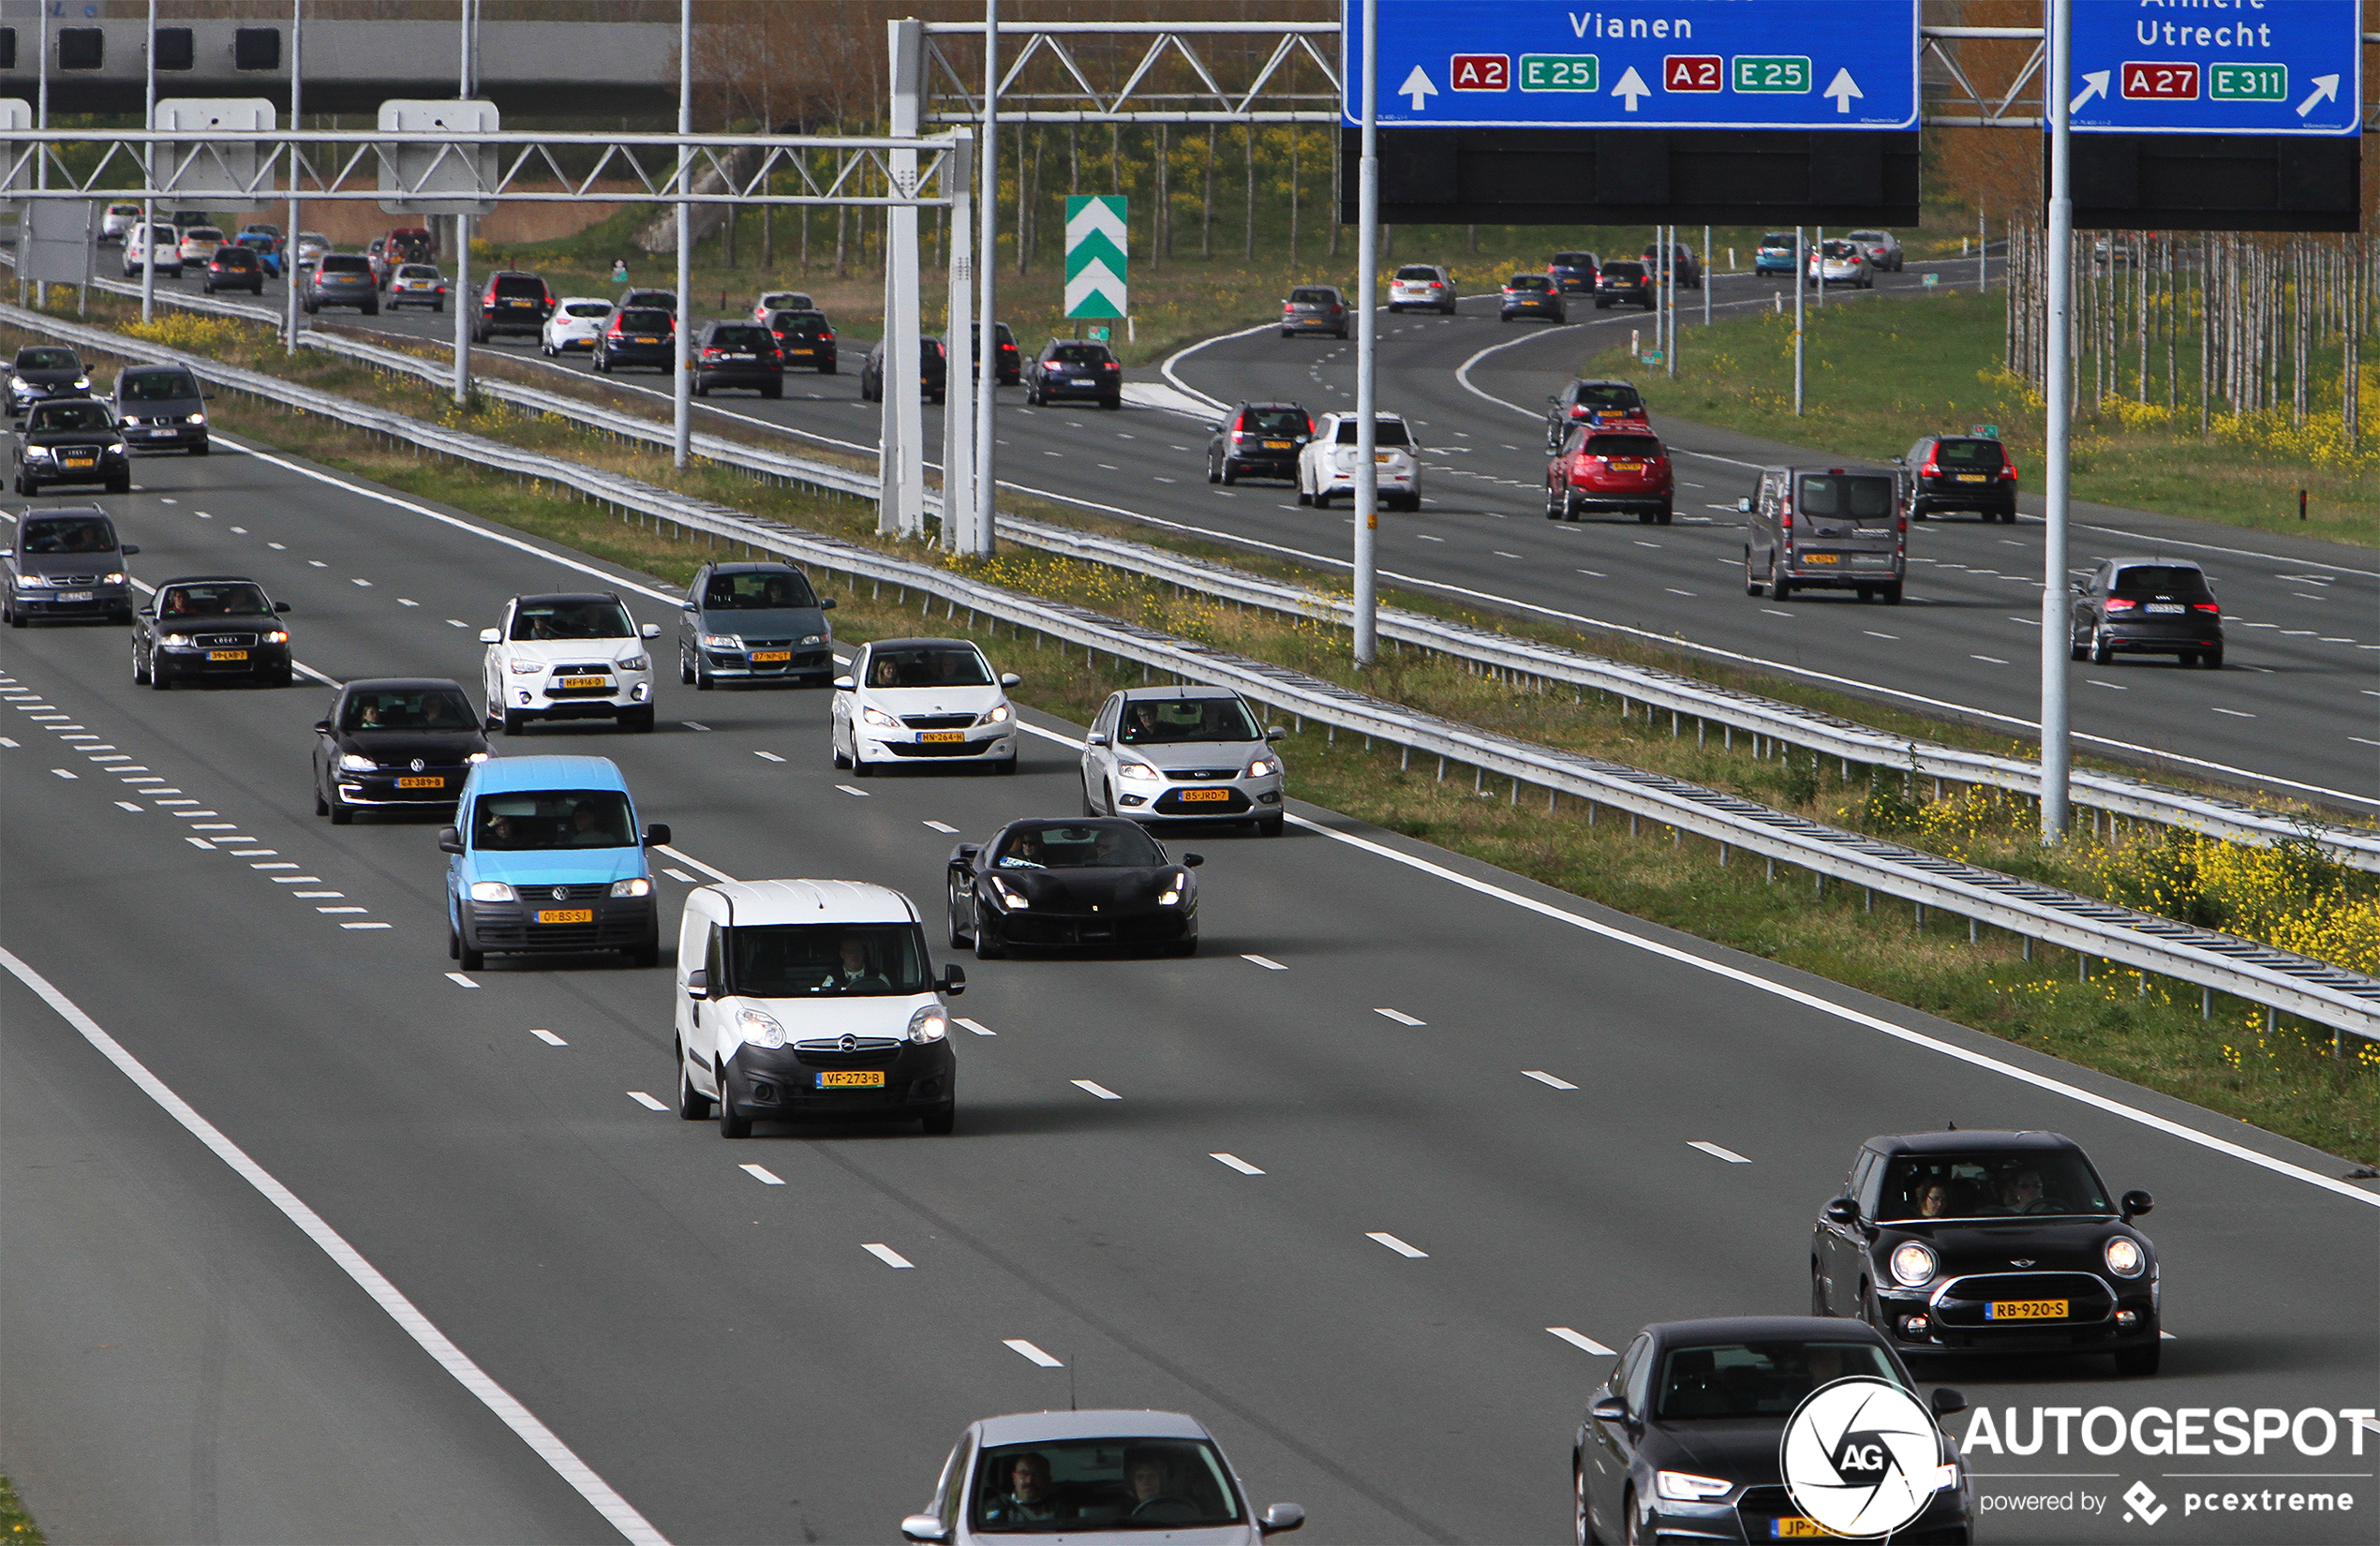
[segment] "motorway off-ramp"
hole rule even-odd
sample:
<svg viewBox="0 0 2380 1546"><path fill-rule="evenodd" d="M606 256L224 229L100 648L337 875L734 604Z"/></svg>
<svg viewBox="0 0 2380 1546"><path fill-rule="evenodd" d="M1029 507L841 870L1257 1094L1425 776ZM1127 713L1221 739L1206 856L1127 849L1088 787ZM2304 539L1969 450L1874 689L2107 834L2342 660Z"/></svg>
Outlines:
<svg viewBox="0 0 2380 1546"><path fill-rule="evenodd" d="M309 815L305 749L328 691L135 690L120 629L11 631L0 651L3 945L303 1204L606 1487L670 1540L879 1539L923 1499L948 1443L974 1416L1074 1402L1187 1409L1216 1429L1258 1497L1303 1502L1317 1540L1556 1540L1568 1528L1567 1435L1607 1360L1547 1329L1614 1347L1645 1320L1804 1306L1808 1225L1865 1135L1933 1125L2054 1127L2082 1140L2116 1186L2154 1190L2170 1343L2164 1375L2120 1383L2100 1361L1931 1373L1994 1405L2358 1406L2380 1371L2373 1203L2338 1162L2190 1107L1306 807L1287 838L1201 837L1204 953L1191 960L1023 959L969 966L959 1132L779 1127L735 1144L638 1099L670 1096L669 972L559 961L449 976L432 823L371 821L338 829ZM343 1269L14 977L0 980L0 1137L11 1250L0 1316L0 1453L54 1539L617 1539L594 1503L449 1374ZM112 500L143 574L248 572L290 602L299 658L322 675L476 672L476 632L512 591L590 584L606 567L275 457L142 461L140 495ZM945 834L1078 807L1069 727L1040 717L1017 780L918 774L844 787L826 757L825 693L698 693L664 685L660 735L537 732L504 751L592 750L619 761L647 817L675 827L663 914L703 872L869 878L918 898L937 950ZM2370 1469L2339 1456L2213 1463L2264 1470ZM2353 1515L2264 1539L2365 1539ZM635 614L670 625L668 602L620 575ZM2071 1524L2008 1520L1995 1535L2072 1539ZM1009 642L993 653L1032 679L1035 652ZM2126 1479L2173 1464L2120 1456Z"/></svg>

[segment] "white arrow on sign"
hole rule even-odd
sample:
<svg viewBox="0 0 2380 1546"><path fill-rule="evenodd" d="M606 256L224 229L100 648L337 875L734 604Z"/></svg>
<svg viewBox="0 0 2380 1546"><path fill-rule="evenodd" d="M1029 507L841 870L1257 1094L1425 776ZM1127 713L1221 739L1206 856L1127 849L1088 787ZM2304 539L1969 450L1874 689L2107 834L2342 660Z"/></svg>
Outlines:
<svg viewBox="0 0 2380 1546"><path fill-rule="evenodd" d="M2315 89L2296 110L2297 114L2302 118L2308 115L2313 108L2325 100L2336 100L2340 76L2335 73L2313 78Z"/></svg>
<svg viewBox="0 0 2380 1546"><path fill-rule="evenodd" d="M1838 68L1837 73L1822 96L1836 100L1838 113L1849 114L1852 99L1864 97L1846 68Z"/></svg>
<svg viewBox="0 0 2380 1546"><path fill-rule="evenodd" d="M1416 65L1394 94L1410 97L1413 111L1423 111L1426 97L1437 95L1437 89L1432 83L1422 67Z"/></svg>
<svg viewBox="0 0 2380 1546"><path fill-rule="evenodd" d="M2095 97L2105 97L2111 73L2108 69L2086 73L2083 78L2088 83L2085 89L2070 102L2070 112L2076 111Z"/></svg>
<svg viewBox="0 0 2380 1546"><path fill-rule="evenodd" d="M1632 66L1628 67L1611 94L1625 98L1626 111L1632 112L1638 111L1642 97L1651 95L1651 89Z"/></svg>

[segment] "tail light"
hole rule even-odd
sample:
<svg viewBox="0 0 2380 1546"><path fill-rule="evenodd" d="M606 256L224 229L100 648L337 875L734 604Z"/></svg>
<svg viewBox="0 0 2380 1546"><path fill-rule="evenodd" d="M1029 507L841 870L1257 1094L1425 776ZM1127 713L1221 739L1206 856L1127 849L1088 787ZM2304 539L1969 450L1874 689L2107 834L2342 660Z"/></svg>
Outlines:
<svg viewBox="0 0 2380 1546"><path fill-rule="evenodd" d="M2105 610L2111 613L2134 611L2140 605L2136 601L2110 597L2105 603Z"/></svg>
<svg viewBox="0 0 2380 1546"><path fill-rule="evenodd" d="M2219 603L2211 602L2192 602L2194 611L2220 615Z"/></svg>
<svg viewBox="0 0 2380 1546"><path fill-rule="evenodd" d="M821 335L822 341L830 342L835 341L836 335L831 330L826 330Z"/></svg>
<svg viewBox="0 0 2380 1546"><path fill-rule="evenodd" d="M1119 372L1121 367L1117 363L1109 362L1102 365L1103 372L1111 373Z"/></svg>
<svg viewBox="0 0 2380 1546"><path fill-rule="evenodd" d="M1940 470L1935 457L1929 456L1919 471L1919 476L1929 478L1940 476Z"/></svg>
<svg viewBox="0 0 2380 1546"><path fill-rule="evenodd" d="M2016 480L2020 476L2016 466L2011 462L2004 465L2001 474L2003 479Z"/></svg>
<svg viewBox="0 0 2380 1546"><path fill-rule="evenodd" d="M723 351L717 348L706 346L701 350L702 356L707 359L716 359L721 357Z"/></svg>

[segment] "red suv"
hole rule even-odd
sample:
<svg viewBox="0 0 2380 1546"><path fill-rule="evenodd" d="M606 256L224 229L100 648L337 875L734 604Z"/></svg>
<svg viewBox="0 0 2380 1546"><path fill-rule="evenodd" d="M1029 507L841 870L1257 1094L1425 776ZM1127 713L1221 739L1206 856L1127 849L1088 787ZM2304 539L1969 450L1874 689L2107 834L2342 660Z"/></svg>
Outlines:
<svg viewBox="0 0 2380 1546"><path fill-rule="evenodd" d="M1624 424L1610 427L1579 426L1571 430L1549 466L1546 518L1577 521L1585 510L1633 512L1641 524L1672 524L1674 474L1661 439L1648 430Z"/></svg>
<svg viewBox="0 0 2380 1546"><path fill-rule="evenodd" d="M555 307L557 300L543 279L529 273L499 272L489 276L481 293L471 327L472 341L484 344L499 334L522 334L538 337Z"/></svg>

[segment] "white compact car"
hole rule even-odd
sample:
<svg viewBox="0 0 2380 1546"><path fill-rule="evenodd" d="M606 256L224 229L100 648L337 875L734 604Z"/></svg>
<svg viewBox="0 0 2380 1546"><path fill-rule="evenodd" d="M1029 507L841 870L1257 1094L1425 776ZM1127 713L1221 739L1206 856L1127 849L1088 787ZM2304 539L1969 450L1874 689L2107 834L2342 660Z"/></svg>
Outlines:
<svg viewBox="0 0 2380 1546"><path fill-rule="evenodd" d="M1252 822L1264 836L1279 836L1283 829L1284 775L1280 757L1273 745L1286 732L1263 728L1246 702L1227 687L1186 686L1133 688L1112 694L1093 721L1081 762L1085 814L1121 816L1151 826L1187 822Z"/></svg>
<svg viewBox="0 0 2380 1546"><path fill-rule="evenodd" d="M703 1121L716 1108L722 1137L745 1138L754 1120L806 1121L821 1118L921 1122L927 1134L951 1133L955 1115L955 1062L942 994L962 993L965 974L954 964L934 977L917 909L903 894L882 885L848 881L798 879L707 884L687 894L678 942L675 1048L678 1114L687 1121Z"/></svg>
<svg viewBox="0 0 2380 1546"><path fill-rule="evenodd" d="M1020 682L1016 674L996 674L980 649L971 642L952 639L911 638L877 641L860 647L849 676L836 677L830 719L830 745L834 765L864 777L898 762L935 762L988 765L1004 774L1017 769L1016 716L1004 691Z"/></svg>
<svg viewBox="0 0 2380 1546"><path fill-rule="evenodd" d="M1388 311L1397 314L1410 307L1426 307L1450 317L1456 313L1458 297L1454 275L1446 268L1430 265L1406 265L1396 271L1389 288Z"/></svg>
<svg viewBox="0 0 2380 1546"><path fill-rule="evenodd" d="M1807 276L1807 285L1815 286L1822 282L1829 287L1843 286L1872 290L1874 286L1874 270L1866 248L1854 241L1830 238L1810 249Z"/></svg>
<svg viewBox="0 0 2380 1546"><path fill-rule="evenodd" d="M752 320L766 324L773 312L783 310L811 310L816 308L812 296L807 292L788 291L765 292L755 303L751 311Z"/></svg>
<svg viewBox="0 0 2380 1546"><path fill-rule="evenodd" d="M196 226L183 230L179 243L179 258L183 264L206 264L228 239L219 228L209 226Z"/></svg>
<svg viewBox="0 0 2380 1546"><path fill-rule="evenodd" d="M1360 422L1354 413L1324 414L1312 439L1301 450L1297 474L1297 504L1322 508L1342 495L1353 500ZM1419 453L1401 416L1388 413L1376 414L1376 456L1379 508L1419 511L1421 498Z"/></svg>
<svg viewBox="0 0 2380 1546"><path fill-rule="evenodd" d="M648 732L654 728L654 676L648 641L660 636L658 624L635 625L618 596L613 593L558 593L517 596L507 603L502 626L482 631L483 703L487 727L517 736L533 721L609 718L624 730Z"/></svg>
<svg viewBox="0 0 2380 1546"><path fill-rule="evenodd" d="M564 297L558 302L542 330L541 345L543 353L549 359L569 350L592 351L604 325L616 309L611 302L594 297Z"/></svg>
<svg viewBox="0 0 2380 1546"><path fill-rule="evenodd" d="M125 242L123 275L127 280L139 277L144 259L157 275L180 279L183 270L179 238L171 227L157 223L145 225L136 224L129 228Z"/></svg>
<svg viewBox="0 0 2380 1546"><path fill-rule="evenodd" d="M447 281L435 265L421 263L399 263L391 275L387 288L386 305L392 311L406 306L424 307L442 314L445 308L448 288Z"/></svg>
<svg viewBox="0 0 2380 1546"><path fill-rule="evenodd" d="M141 221L141 205L138 203L112 203L107 206L103 213L97 240L103 245L124 241L130 230Z"/></svg>

